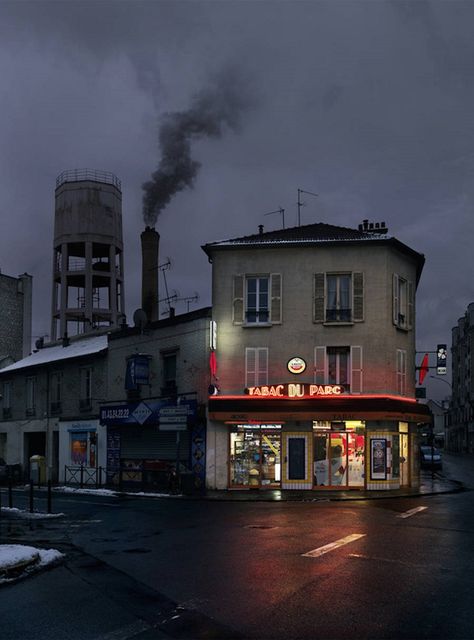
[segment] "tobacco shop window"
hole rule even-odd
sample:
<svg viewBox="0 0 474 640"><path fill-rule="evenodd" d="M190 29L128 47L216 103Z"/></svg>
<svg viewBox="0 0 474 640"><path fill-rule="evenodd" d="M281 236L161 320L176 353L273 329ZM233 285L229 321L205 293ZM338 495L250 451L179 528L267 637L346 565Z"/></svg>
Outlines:
<svg viewBox="0 0 474 640"><path fill-rule="evenodd" d="M88 367L80 368L80 409L86 410L91 408L92 404L92 368Z"/></svg>
<svg viewBox="0 0 474 640"><path fill-rule="evenodd" d="M27 377L26 380L26 414L29 416L35 415L36 409L36 379L33 377Z"/></svg>
<svg viewBox="0 0 474 640"><path fill-rule="evenodd" d="M350 323L364 321L364 278L361 272L347 273L314 273L313 312L313 321L319 323Z"/></svg>
<svg viewBox="0 0 474 640"><path fill-rule="evenodd" d="M72 465L92 467L96 467L97 463L97 435L96 431L79 431L70 433L70 461Z"/></svg>

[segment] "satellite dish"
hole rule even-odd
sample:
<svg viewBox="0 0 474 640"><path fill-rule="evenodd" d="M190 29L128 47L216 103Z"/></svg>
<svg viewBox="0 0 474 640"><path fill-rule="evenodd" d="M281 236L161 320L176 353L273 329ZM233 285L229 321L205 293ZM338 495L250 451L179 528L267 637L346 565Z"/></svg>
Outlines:
<svg viewBox="0 0 474 640"><path fill-rule="evenodd" d="M147 323L147 316L144 310L140 308L134 311L133 318L134 326L142 330L146 325Z"/></svg>

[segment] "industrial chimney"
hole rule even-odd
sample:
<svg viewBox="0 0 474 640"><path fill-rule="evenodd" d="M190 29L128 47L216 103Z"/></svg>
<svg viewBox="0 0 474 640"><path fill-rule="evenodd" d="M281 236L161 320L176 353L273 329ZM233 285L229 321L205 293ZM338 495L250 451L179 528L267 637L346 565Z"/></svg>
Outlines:
<svg viewBox="0 0 474 640"><path fill-rule="evenodd" d="M158 268L159 234L154 228L147 226L141 234L142 258L142 308L146 314L149 323L159 319L158 290L158 276L159 270Z"/></svg>

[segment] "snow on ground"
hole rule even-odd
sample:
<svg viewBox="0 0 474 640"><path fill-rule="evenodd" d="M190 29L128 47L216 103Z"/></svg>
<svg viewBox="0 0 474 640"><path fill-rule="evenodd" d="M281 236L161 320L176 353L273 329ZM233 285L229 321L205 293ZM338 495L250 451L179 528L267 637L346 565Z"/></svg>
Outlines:
<svg viewBox="0 0 474 640"><path fill-rule="evenodd" d="M54 549L42 549L24 545L5 544L0 546L0 585L18 580L27 576L48 566L52 566L61 562L65 555Z"/></svg>
<svg viewBox="0 0 474 640"><path fill-rule="evenodd" d="M11 515L19 518L28 519L40 519L57 518L62 517L66 514L62 513L52 513L32 512L21 510L17 508L2 507L1 510L2 514Z"/></svg>
<svg viewBox="0 0 474 640"><path fill-rule="evenodd" d="M172 495L166 492L133 492L119 491L104 489L95 489L79 488L64 486L54 487L53 491L57 492L103 496L116 497L120 495L151 497L167 498L174 497L180 494L174 494Z"/></svg>

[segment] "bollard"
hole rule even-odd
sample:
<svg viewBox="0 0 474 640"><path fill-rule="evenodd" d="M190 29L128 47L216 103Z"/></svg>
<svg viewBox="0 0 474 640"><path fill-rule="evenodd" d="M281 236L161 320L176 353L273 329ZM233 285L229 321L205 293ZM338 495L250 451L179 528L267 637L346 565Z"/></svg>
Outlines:
<svg viewBox="0 0 474 640"><path fill-rule="evenodd" d="M51 480L48 480L47 487L47 513L50 514L52 513L52 497L51 484Z"/></svg>
<svg viewBox="0 0 474 640"><path fill-rule="evenodd" d="M81 463L80 472L80 487L82 490L83 486L83 466Z"/></svg>
<svg viewBox="0 0 474 640"><path fill-rule="evenodd" d="M8 500L10 510L12 507L13 509L13 503L12 484L12 479L10 475L9 479L8 490Z"/></svg>
<svg viewBox="0 0 474 640"><path fill-rule="evenodd" d="M30 507L30 513L33 513L34 509L34 487L33 482L30 482L30 491L29 495Z"/></svg>

